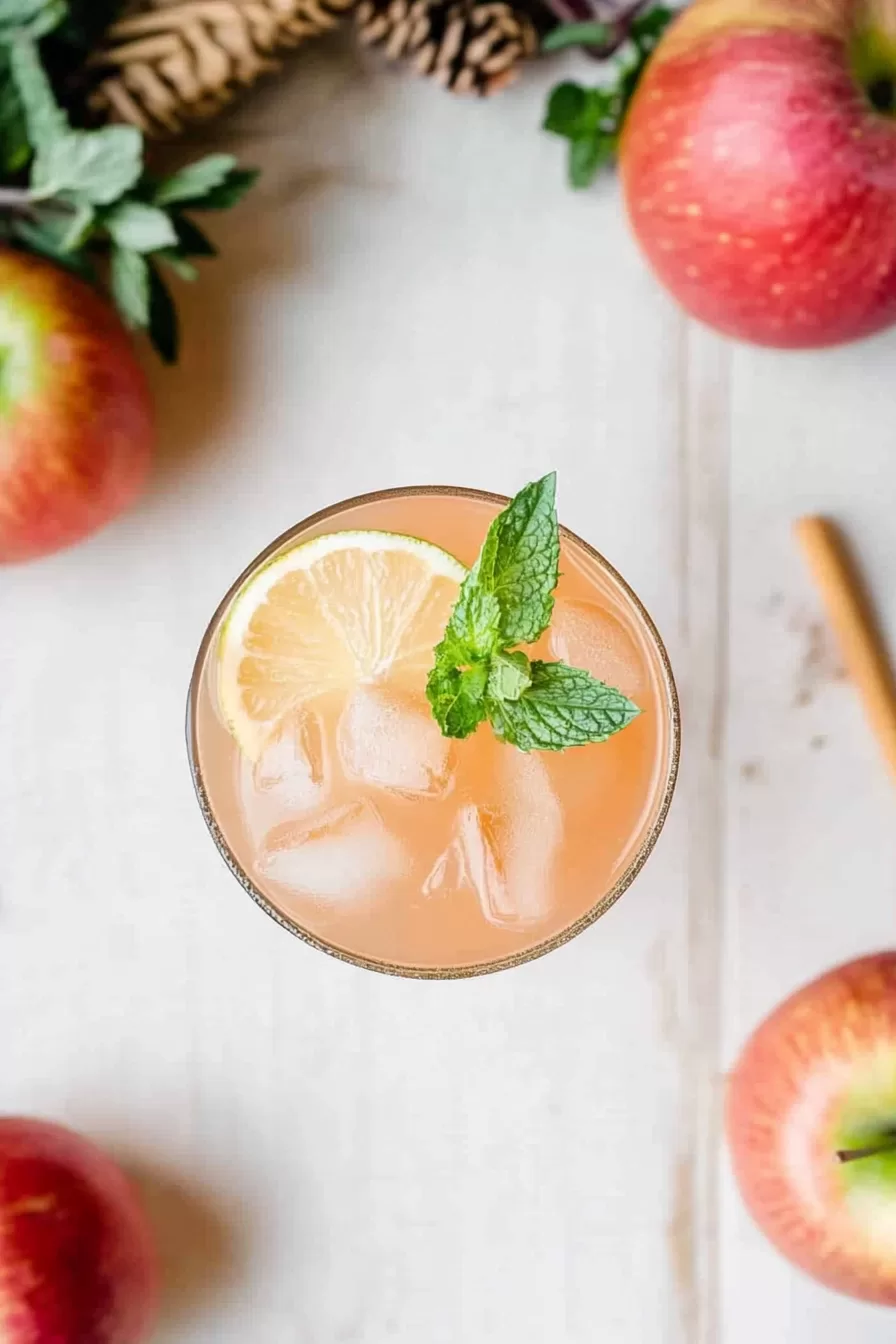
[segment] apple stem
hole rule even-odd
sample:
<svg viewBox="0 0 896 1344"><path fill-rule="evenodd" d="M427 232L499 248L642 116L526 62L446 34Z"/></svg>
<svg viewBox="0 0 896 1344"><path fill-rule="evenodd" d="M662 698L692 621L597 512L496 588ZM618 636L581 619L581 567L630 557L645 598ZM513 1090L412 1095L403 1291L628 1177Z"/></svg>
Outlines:
<svg viewBox="0 0 896 1344"><path fill-rule="evenodd" d="M835 1155L840 1163L847 1163L896 1151L896 1136L875 1145L854 1149L838 1150Z"/></svg>

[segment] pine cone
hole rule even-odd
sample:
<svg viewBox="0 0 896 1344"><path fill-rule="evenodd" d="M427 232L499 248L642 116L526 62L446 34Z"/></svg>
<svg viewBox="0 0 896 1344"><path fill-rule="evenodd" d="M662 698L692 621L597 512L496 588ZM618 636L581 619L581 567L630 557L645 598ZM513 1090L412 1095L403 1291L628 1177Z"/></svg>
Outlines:
<svg viewBox="0 0 896 1344"><path fill-rule="evenodd" d="M540 37L529 13L504 0L490 0L484 3L468 0L445 4L443 0L361 0L354 13L360 38L365 45L381 48L389 59L409 59L416 72L433 77L440 85L456 93L493 94L516 78L520 63L537 52Z"/></svg>
<svg viewBox="0 0 896 1344"><path fill-rule="evenodd" d="M180 132L185 122L210 117L229 103L240 86L247 87L279 64L272 56L334 26L354 5L356 0L144 0L109 28L103 48L91 58L91 65L100 71L101 79L91 98L91 108L105 119L130 122L149 135Z"/></svg>

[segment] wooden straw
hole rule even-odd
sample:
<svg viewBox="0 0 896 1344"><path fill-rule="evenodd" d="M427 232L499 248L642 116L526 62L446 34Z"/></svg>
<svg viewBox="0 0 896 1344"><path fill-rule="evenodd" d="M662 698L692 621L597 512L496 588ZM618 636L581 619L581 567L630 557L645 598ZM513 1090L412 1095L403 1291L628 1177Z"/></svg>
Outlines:
<svg viewBox="0 0 896 1344"><path fill-rule="evenodd" d="M795 523L795 532L825 605L829 621L835 633L848 671L859 692L869 722L892 773L896 778L896 681L886 648L858 571L851 559L840 531L831 520L810 515Z"/></svg>

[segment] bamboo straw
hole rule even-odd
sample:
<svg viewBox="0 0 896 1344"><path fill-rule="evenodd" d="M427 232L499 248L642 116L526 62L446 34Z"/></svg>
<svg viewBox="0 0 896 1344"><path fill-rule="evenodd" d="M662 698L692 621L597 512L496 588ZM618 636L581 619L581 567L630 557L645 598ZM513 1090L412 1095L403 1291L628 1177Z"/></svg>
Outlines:
<svg viewBox="0 0 896 1344"><path fill-rule="evenodd" d="M831 520L811 515L795 523L795 532L825 605L829 621L835 633L848 671L859 692L868 720L892 773L896 779L896 681L886 648L857 568L850 557L840 531Z"/></svg>

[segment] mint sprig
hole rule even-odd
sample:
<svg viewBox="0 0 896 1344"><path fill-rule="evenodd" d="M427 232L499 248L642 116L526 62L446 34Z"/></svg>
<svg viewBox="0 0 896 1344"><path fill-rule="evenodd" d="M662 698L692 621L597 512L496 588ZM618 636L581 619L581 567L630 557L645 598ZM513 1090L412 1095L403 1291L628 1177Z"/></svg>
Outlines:
<svg viewBox="0 0 896 1344"><path fill-rule="evenodd" d="M613 58L610 77L596 87L586 87L574 81L565 81L555 86L550 93L542 129L568 140L568 178L571 186L580 189L590 186L600 168L614 160L627 110L649 59L665 30L674 17L674 11L663 4L657 4L643 12L635 5L630 18L616 28L595 21L560 24L545 37L542 46L546 53L576 46Z"/></svg>
<svg viewBox="0 0 896 1344"><path fill-rule="evenodd" d="M641 711L621 692L598 681L586 671L558 662L533 661L529 665L529 686L516 698L490 701L490 719L497 735L524 751L541 750L562 750L568 747L604 741L628 725Z"/></svg>
<svg viewBox="0 0 896 1344"><path fill-rule="evenodd" d="M553 751L606 740L633 720L641 711L628 697L594 678L589 672L559 662L531 661L517 643L533 644L550 625L559 573L559 529L555 505L556 473L526 486L491 524L478 559L463 582L443 638L435 650L435 662L427 683L427 695L435 717L445 736L463 739L488 720L498 738L525 751Z"/></svg>
<svg viewBox="0 0 896 1344"><path fill-rule="evenodd" d="M211 154L165 178L154 178L145 168L143 135L134 127L116 125L87 130L72 126L49 77L41 38L70 42L79 38L89 1L69 7L63 0L0 0L0 213L0 241L39 253L99 284L104 279L126 325L147 331L158 353L169 364L177 359L179 340L177 313L163 275L165 270L189 281L198 274L191 258L215 255L215 248L185 212L225 209L236 203L255 181L257 172L241 168L231 154Z"/></svg>

